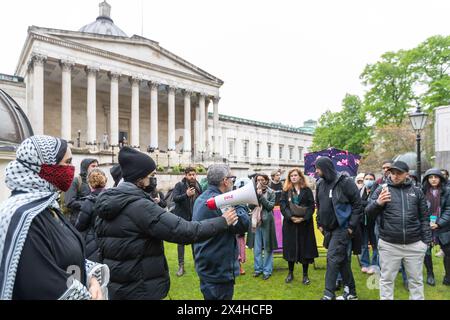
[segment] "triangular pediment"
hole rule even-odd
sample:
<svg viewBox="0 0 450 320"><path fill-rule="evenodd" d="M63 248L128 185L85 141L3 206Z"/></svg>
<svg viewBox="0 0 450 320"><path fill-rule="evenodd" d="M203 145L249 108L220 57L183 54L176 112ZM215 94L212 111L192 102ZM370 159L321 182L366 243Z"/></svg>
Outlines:
<svg viewBox="0 0 450 320"><path fill-rule="evenodd" d="M70 31L51 29L33 27L35 32L57 38L60 40L78 44L86 47L93 48L138 61L158 66L183 73L192 75L196 77L200 77L208 81L213 81L222 84L223 82L219 79L163 48L156 42L136 35L130 38L124 37L118 37Z"/></svg>

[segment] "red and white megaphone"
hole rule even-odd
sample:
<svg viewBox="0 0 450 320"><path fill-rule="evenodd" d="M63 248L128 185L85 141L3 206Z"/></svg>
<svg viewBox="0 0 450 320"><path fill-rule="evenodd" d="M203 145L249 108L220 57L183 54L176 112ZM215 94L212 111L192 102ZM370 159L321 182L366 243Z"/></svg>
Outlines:
<svg viewBox="0 0 450 320"><path fill-rule="evenodd" d="M233 206L243 204L247 204L258 205L258 201L256 189L256 184L253 178L250 183L248 183L243 187L217 196L212 198L208 199L206 203L207 207L211 210L215 210L219 208L223 208L229 206Z"/></svg>

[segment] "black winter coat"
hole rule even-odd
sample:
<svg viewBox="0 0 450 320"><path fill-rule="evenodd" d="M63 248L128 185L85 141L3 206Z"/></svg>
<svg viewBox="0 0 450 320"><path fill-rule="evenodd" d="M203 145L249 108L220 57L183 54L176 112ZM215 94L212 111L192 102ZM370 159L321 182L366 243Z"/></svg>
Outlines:
<svg viewBox="0 0 450 320"><path fill-rule="evenodd" d="M97 234L101 261L109 266L111 275L109 289L111 299L141 300L146 299L164 299L169 291L170 283L168 266L164 253L163 240L171 242L187 244L202 241L226 231L228 228L224 217L218 217L200 222L189 222L161 208L150 199L149 195L130 182L123 182L118 187L107 190L98 197L94 209L98 215L95 228Z"/></svg>
<svg viewBox="0 0 450 320"><path fill-rule="evenodd" d="M90 188L86 180L88 167L94 162L98 160L91 158L82 160L80 167L80 178L75 177L68 191L64 195L64 202L65 206L71 210L69 219L73 226L75 225L82 205L85 199L91 192ZM78 184L81 179L81 186Z"/></svg>
<svg viewBox="0 0 450 320"><path fill-rule="evenodd" d="M292 262L311 263L318 255L317 245L314 230L313 215L315 207L314 204L314 197L310 188L302 188L299 196L301 197L299 205L302 206L308 207L305 217L305 221L298 224L293 223L291 219L292 215L289 205L289 192L282 192L280 201L281 211L284 217L282 230L283 236L283 258L288 261Z"/></svg>
<svg viewBox="0 0 450 320"><path fill-rule="evenodd" d="M97 239L94 228L97 215L93 209L95 203L98 196L104 189L97 189L87 196L81 207L81 209L76 222L75 227L83 236L85 241L86 251L86 257L87 259L95 262L99 262L98 248Z"/></svg>
<svg viewBox="0 0 450 320"><path fill-rule="evenodd" d="M418 241L422 241L428 245L432 241L429 214L425 197L421 189L412 185L412 181L408 177L405 182L400 185L394 185L391 179L388 177L387 182L391 196L391 201L382 206L376 202L382 190L382 185L377 188L371 197L371 202L366 208L366 212L370 218L375 218L380 215L379 235L384 241L397 244L410 244Z"/></svg>
<svg viewBox="0 0 450 320"><path fill-rule="evenodd" d="M173 211L173 213L182 218L186 220L191 221L192 220L192 216L194 204L195 201L199 196L202 193L200 184L196 181L195 185L196 193L194 197L188 197L186 193L188 189L188 184L186 178L183 178L183 180L177 183L173 191L173 200L175 203L175 208Z"/></svg>
<svg viewBox="0 0 450 320"><path fill-rule="evenodd" d="M444 246L450 246L450 188L442 188L441 197L440 196L441 212L440 216L436 222L439 227L437 230L436 234L438 238L441 245Z"/></svg>

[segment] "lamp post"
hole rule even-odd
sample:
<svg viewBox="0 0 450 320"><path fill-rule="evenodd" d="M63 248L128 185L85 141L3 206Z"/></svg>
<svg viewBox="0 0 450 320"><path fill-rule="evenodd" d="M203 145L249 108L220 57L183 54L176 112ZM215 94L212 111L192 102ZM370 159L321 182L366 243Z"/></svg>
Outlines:
<svg viewBox="0 0 450 320"><path fill-rule="evenodd" d="M414 112L413 112L409 114L409 116L413 130L416 132L417 155L417 169L416 167L418 181L421 182L421 132L424 128L425 127L428 116L426 113L422 112L419 104L418 103L417 108Z"/></svg>
<svg viewBox="0 0 450 320"><path fill-rule="evenodd" d="M167 166L167 172L169 172L170 166L170 154L168 151L167 156L168 161Z"/></svg>

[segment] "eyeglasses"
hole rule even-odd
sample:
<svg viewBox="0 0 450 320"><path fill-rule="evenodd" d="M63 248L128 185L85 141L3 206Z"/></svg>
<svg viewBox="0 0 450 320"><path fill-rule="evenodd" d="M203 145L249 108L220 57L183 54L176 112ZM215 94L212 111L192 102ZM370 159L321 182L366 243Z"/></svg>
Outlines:
<svg viewBox="0 0 450 320"><path fill-rule="evenodd" d="M231 179L233 183L235 182L237 177L235 176L227 176L226 179Z"/></svg>

